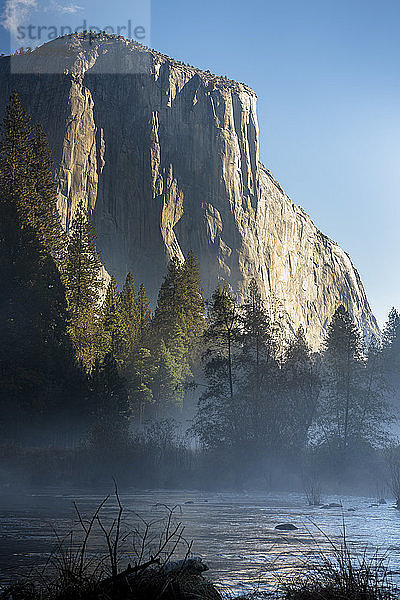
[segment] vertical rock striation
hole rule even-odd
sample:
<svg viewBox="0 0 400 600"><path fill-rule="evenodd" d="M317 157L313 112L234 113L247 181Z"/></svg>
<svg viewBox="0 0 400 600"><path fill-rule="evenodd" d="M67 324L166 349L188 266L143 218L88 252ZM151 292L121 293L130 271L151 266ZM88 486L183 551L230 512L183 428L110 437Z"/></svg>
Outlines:
<svg viewBox="0 0 400 600"><path fill-rule="evenodd" d="M119 38L98 37L89 41L82 34L58 39L28 54L14 57L20 74L10 74L9 58L0 59L0 102L2 110L12 89L17 89L27 110L44 126L53 149L59 192L59 206L64 225L68 229L76 204L83 199L93 218L104 265L121 282L129 269L145 285L154 301L169 259L175 256L181 258L192 248L200 260L204 290L210 296L218 281L227 280L242 298L251 278L257 279L273 315L286 321L293 330L303 323L313 348L320 343L331 315L340 303L345 304L365 333L379 334L358 274L346 253L318 230L303 210L294 205L259 160L256 94L247 86L182 64L136 43Z"/></svg>

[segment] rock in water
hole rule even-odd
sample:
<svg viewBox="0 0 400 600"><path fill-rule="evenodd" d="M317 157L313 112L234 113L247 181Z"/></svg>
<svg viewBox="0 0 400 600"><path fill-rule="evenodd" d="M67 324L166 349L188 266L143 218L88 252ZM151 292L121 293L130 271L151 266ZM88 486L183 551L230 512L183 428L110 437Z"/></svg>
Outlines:
<svg viewBox="0 0 400 600"><path fill-rule="evenodd" d="M93 218L99 248L105 268L121 283L130 269L138 282L143 281L154 302L169 259L183 256L191 248L200 260L203 290L209 298L218 281L227 280L242 299L252 277L258 280L263 296L275 304L271 313L294 329L303 323L311 347L317 347L338 304L343 304L353 316L357 326L369 333L379 333L359 276L346 252L318 230L307 214L290 200L268 170L259 161L259 139L255 93L247 86L177 62L136 42L113 36L75 34L54 40L28 54L11 57L0 58L0 109L2 113L13 89L17 90L27 111L43 124L54 156L60 211L64 225L68 229L78 201L84 199Z"/></svg>
<svg viewBox="0 0 400 600"><path fill-rule="evenodd" d="M200 574L210 569L203 561L201 557L192 557L194 558L180 559L182 560L172 561L168 562L163 568L165 572L171 573L175 571L180 572L184 571L189 572L193 574Z"/></svg>
<svg viewBox="0 0 400 600"><path fill-rule="evenodd" d="M276 526L275 527L276 530L280 530L291 531L298 530L298 528L294 525L290 523L283 523L285 524L280 524Z"/></svg>

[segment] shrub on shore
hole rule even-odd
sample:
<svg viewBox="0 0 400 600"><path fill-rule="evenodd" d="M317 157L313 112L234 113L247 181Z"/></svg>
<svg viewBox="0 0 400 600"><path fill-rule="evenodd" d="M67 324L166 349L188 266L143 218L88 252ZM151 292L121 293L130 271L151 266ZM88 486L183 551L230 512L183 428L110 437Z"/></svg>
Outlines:
<svg viewBox="0 0 400 600"><path fill-rule="evenodd" d="M116 513L111 519L103 510L111 496L106 497L89 518L85 518L75 504L79 527L60 540L57 549L40 572L34 573L0 593L0 600L222 600L218 590L201 574L209 568L200 559L191 555L192 543L186 541L183 535L184 527L176 516L178 506L171 509L164 507L166 514L165 518L146 521L138 517L139 523L133 527L124 520L124 511L117 489L115 489ZM89 550L93 535L100 533L103 537L105 551L103 555L95 555ZM176 560L177 555L184 557Z"/></svg>
<svg viewBox="0 0 400 600"><path fill-rule="evenodd" d="M317 560L311 563L307 561L302 572L289 582L281 583L282 600L399 600L398 592L393 585L386 562L386 555L380 555L377 550L371 558L366 550L360 555L353 551L347 540L344 525L341 543L337 544L324 534L329 543L331 549L329 553L321 552Z"/></svg>

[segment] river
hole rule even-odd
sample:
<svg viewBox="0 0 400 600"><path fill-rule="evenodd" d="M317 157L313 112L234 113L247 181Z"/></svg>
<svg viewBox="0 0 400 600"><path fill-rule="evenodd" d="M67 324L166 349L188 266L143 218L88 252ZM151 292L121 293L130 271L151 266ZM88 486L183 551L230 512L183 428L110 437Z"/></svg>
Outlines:
<svg viewBox="0 0 400 600"><path fill-rule="evenodd" d="M138 523L138 515L145 520L155 519L166 513L163 504L169 507L180 506L175 511L175 518L183 523L185 540L194 540L192 552L203 558L210 568L209 576L225 592L237 594L257 588L272 589L277 581L298 571L306 561L318 557L320 550L329 551L330 543L325 535L335 543L340 543L344 522L348 539L354 550L362 552L367 545L371 554L378 548L380 553L388 552L389 566L396 582L400 584L400 511L395 509L391 500L382 505L374 506L376 500L364 497L324 497L326 503L342 503L340 508L309 507L303 494L291 493L241 493L150 490L126 492L120 494L124 510L124 528ZM44 564L56 546L56 538L65 536L77 522L73 501L77 503L83 517L91 514L105 495L87 493L79 490L60 492L53 490L40 492L2 493L0 500L0 581L6 583L16 574ZM98 554L105 548L100 533L95 531L89 552ZM112 497L103 509L105 522L109 522L116 511L115 501ZM299 529L292 531L278 531L275 526L281 523L292 523Z"/></svg>

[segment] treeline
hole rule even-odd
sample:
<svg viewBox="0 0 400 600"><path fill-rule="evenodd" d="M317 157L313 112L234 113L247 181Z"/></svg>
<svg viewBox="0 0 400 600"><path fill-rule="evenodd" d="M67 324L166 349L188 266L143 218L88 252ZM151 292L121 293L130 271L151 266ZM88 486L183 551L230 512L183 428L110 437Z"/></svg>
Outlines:
<svg viewBox="0 0 400 600"><path fill-rule="evenodd" d="M156 309L153 316L143 284L136 288L133 275L129 272L120 291L113 276L106 286L91 224L83 201L75 208L67 236L62 229L57 209L56 186L52 177L50 154L42 129L32 126L29 116L23 110L18 95L14 92L3 122L0 149L1 252L0 265L3 285L0 294L1 335L0 364L3 434L12 438L29 433L36 423L79 421L84 426L93 421L113 438L126 434L130 419L141 420L166 413L169 408L182 406L185 385L192 376L198 341L205 327L205 303L201 293L199 265L190 251L183 264L172 260L160 291Z"/></svg>
<svg viewBox="0 0 400 600"><path fill-rule="evenodd" d="M279 324L270 320L255 280L250 284L246 302L239 307L227 286L215 290L209 309L204 339L204 388L192 429L205 448L226 457L226 464L234 464L241 481L251 474L268 472L268 464L287 465L306 470L305 477L314 477L316 472L330 473L331 477L344 482L354 469L373 470L377 451L391 444L391 427L396 421L398 410L400 359L400 317L395 309L391 310L381 343L371 340L366 344L348 312L339 305L328 327L325 342L318 353L313 353L307 344L303 328L282 345Z"/></svg>
<svg viewBox="0 0 400 600"><path fill-rule="evenodd" d="M202 295L199 264L191 250L182 263L172 259L161 287L153 314L143 284L137 286L131 272L120 290L113 276L106 285L88 212L83 200L74 208L68 234L63 231L57 209L56 186L52 176L50 154L42 129L33 126L14 92L3 121L0 143L0 302L1 336L0 340L1 440L54 441L54 431L72 430L89 440L91 446L110 455L113 449L132 451L132 427L142 427L141 446L148 462L152 447L159 463L166 456L183 456L180 468L188 470L188 457L201 454L222 472L233 473L230 482L241 486L254 472L263 473L270 462L298 465L300 460L311 456L309 472L315 467L343 471L353 459L370 461L371 453L387 444L389 427L396 417L395 399L400 388L400 316L393 308L381 341L370 340L368 348L345 308L339 305L328 328L325 344L318 353L310 351L303 328L285 342L280 322L266 310L256 279L251 281L245 301L239 305L227 284L218 286L208 303ZM184 439L167 418L178 418L187 399L197 402Z"/></svg>

